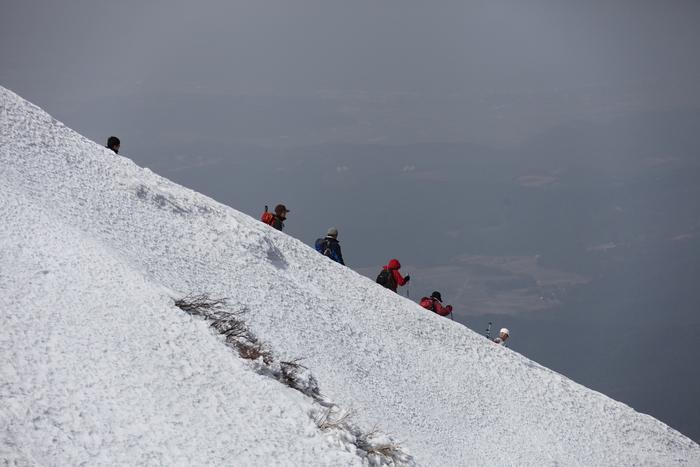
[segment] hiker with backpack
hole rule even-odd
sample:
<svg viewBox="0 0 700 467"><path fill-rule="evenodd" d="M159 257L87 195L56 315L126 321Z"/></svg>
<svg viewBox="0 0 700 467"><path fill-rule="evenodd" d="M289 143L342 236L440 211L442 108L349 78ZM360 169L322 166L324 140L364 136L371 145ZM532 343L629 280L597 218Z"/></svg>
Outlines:
<svg viewBox="0 0 700 467"><path fill-rule="evenodd" d="M419 304L423 307L441 316L448 316L452 311L453 307L450 305L443 307L441 303L442 301L441 295L439 291L434 291L430 297L423 297Z"/></svg>
<svg viewBox="0 0 700 467"><path fill-rule="evenodd" d="M269 213L265 205L265 212L262 217L261 221L280 231L282 231L284 227L284 222L286 219L286 213L290 212L285 205L279 204L275 207L275 214Z"/></svg>
<svg viewBox="0 0 700 467"><path fill-rule="evenodd" d="M320 238L316 241L315 246L316 250L320 253L345 266L341 251L341 248L337 239L338 234L338 230L330 227L325 238Z"/></svg>
<svg viewBox="0 0 700 467"><path fill-rule="evenodd" d="M506 340L509 336L510 334L508 329L503 327L500 331L499 337L496 338L491 341L504 346L507 347Z"/></svg>
<svg viewBox="0 0 700 467"><path fill-rule="evenodd" d="M383 266L383 269L378 276L376 282L397 293L397 287L406 285L409 281L410 277L407 273L406 277L402 277L398 270L402 267L400 263L397 259L392 259L387 266Z"/></svg>

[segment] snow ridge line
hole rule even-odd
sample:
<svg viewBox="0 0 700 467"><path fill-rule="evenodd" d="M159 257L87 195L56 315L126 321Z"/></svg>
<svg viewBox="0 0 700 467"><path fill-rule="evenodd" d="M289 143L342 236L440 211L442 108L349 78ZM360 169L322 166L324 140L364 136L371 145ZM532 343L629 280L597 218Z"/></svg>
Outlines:
<svg viewBox="0 0 700 467"><path fill-rule="evenodd" d="M174 301L176 306L190 315L204 319L223 339L225 345L238 353L240 357L248 361L256 373L272 378L311 399L311 403L314 408L309 415L319 429L329 433L340 447L368 461L370 466L416 467L412 456L402 451L402 446L387 435L374 428L366 434L350 421L356 412L352 408L342 409L322 395L316 379L307 367L300 364L300 358L284 361L280 360L270 348L256 337L240 317L250 310L246 307L236 311L228 311L228 298L213 299L208 292L196 295L190 294Z"/></svg>

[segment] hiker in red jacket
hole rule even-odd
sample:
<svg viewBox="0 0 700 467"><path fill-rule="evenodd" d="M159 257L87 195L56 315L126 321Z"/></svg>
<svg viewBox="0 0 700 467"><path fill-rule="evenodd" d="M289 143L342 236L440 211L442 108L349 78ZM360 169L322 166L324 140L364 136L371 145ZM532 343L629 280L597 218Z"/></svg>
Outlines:
<svg viewBox="0 0 700 467"><path fill-rule="evenodd" d="M442 301L440 292L434 291L430 297L423 297L420 302L421 306L436 313L441 316L448 316L452 311L452 306L450 305L443 307L441 303Z"/></svg>
<svg viewBox="0 0 700 467"><path fill-rule="evenodd" d="M383 270L387 270L390 276L390 280L386 282L381 281L380 278L376 281L395 292L397 292L397 287L406 285L409 281L410 277L408 274L404 277L402 277L398 270L402 267L399 261L395 259L392 259L387 266L383 266ZM385 274L380 273L380 277Z"/></svg>

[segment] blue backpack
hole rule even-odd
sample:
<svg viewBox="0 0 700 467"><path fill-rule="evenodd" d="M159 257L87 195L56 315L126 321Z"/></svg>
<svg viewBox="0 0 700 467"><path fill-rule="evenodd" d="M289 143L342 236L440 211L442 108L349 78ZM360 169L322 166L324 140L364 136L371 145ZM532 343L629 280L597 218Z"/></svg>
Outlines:
<svg viewBox="0 0 700 467"><path fill-rule="evenodd" d="M317 251L323 255L332 258L332 252L330 248L330 241L326 238L318 238L315 244L316 251Z"/></svg>

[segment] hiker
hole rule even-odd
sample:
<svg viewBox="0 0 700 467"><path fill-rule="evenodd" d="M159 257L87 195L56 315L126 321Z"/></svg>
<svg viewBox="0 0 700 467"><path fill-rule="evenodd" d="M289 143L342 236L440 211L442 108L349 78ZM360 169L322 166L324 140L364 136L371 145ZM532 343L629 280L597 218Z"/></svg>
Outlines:
<svg viewBox="0 0 700 467"><path fill-rule="evenodd" d="M420 305L427 309L436 313L441 316L448 316L452 311L453 307L450 305L443 307L441 303L442 301L441 295L439 291L434 291L430 297L423 297L420 302Z"/></svg>
<svg viewBox="0 0 700 467"><path fill-rule="evenodd" d="M329 228L326 238L320 238L315 242L315 247L318 252L326 256L343 265L345 265L341 252L341 248L337 239L338 231L336 228Z"/></svg>
<svg viewBox="0 0 700 467"><path fill-rule="evenodd" d="M278 204L275 208L275 214L269 213L265 205L265 212L260 220L265 223L282 232L284 226L284 222L286 219L286 213L290 212L284 205Z"/></svg>
<svg viewBox="0 0 700 467"><path fill-rule="evenodd" d="M272 227L278 230L282 231L284 227L284 222L286 219L286 213L290 212L285 205L279 204L275 207L275 213L273 222Z"/></svg>
<svg viewBox="0 0 700 467"><path fill-rule="evenodd" d="M397 292L397 287L406 285L409 281L410 277L407 273L406 277L402 277L398 270L402 267L400 263L397 259L392 259L387 266L383 266L383 269L377 278L377 282L385 287L390 289L395 292Z"/></svg>
<svg viewBox="0 0 700 467"><path fill-rule="evenodd" d="M120 146L120 139L115 136L110 136L108 139L107 145L106 147L112 150L116 153L118 154L118 153Z"/></svg>
<svg viewBox="0 0 700 467"><path fill-rule="evenodd" d="M500 331L499 337L493 339L493 342L504 346L507 347L506 340L509 336L510 334L508 329L503 327Z"/></svg>

